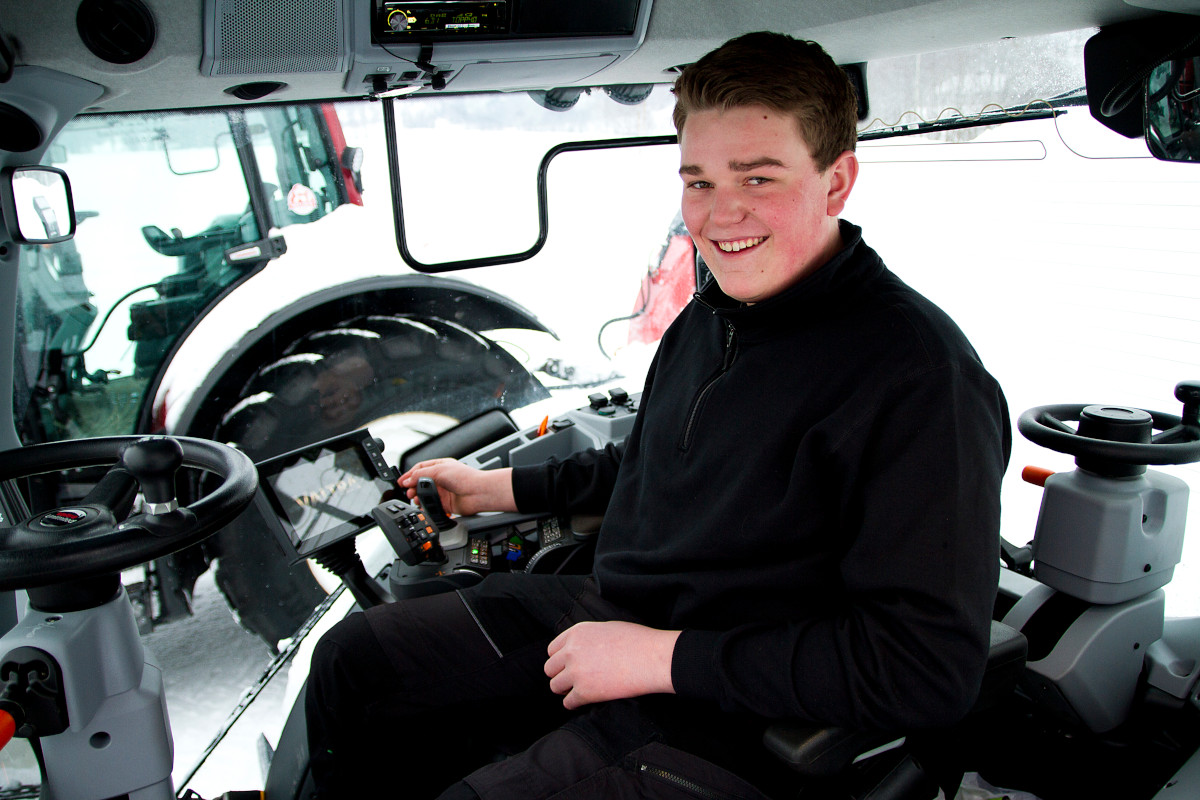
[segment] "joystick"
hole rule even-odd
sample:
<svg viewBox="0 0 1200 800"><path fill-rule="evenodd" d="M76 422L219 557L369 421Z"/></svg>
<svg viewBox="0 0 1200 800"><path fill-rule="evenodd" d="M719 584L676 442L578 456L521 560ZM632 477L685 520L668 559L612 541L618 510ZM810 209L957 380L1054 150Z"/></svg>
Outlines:
<svg viewBox="0 0 1200 800"><path fill-rule="evenodd" d="M431 477L423 477L418 480L417 489L417 498L420 504L424 509L430 520L436 527L439 532L452 528L455 524L444 510L436 485Z"/></svg>
<svg viewBox="0 0 1200 800"><path fill-rule="evenodd" d="M467 541L467 526L449 517L442 505L436 484L432 478L424 477L418 480L417 489L417 499L424 510L430 522L437 531L443 548L452 550L463 546Z"/></svg>

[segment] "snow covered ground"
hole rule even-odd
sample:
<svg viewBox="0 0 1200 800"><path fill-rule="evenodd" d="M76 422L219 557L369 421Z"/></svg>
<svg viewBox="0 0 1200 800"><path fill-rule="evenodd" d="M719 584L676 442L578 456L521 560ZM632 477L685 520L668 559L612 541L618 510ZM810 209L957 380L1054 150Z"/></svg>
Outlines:
<svg viewBox="0 0 1200 800"><path fill-rule="evenodd" d="M143 643L154 654L163 670L169 716L175 735L175 767L173 773L177 789L183 789L182 779L191 772L213 736L242 698L244 690L255 683L272 661L272 655L260 638L240 628L214 584L211 570L198 580L193 598L195 615L159 628L143 637ZM264 779L259 767L259 740L263 735L274 746L285 718L283 704L288 667L283 668L249 707L189 785L207 799L229 790L261 789Z"/></svg>

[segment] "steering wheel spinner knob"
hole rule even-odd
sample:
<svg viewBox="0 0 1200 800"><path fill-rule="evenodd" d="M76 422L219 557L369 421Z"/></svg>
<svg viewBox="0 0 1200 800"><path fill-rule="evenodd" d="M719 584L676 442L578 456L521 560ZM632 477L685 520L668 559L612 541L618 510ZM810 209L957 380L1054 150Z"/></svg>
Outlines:
<svg viewBox="0 0 1200 800"><path fill-rule="evenodd" d="M1182 423L1186 425L1200 426L1200 381L1183 381L1175 386L1175 398L1183 404Z"/></svg>
<svg viewBox="0 0 1200 800"><path fill-rule="evenodd" d="M153 502L145 501L143 504L144 513L151 515L163 515L171 513L179 509L179 504L177 498L173 498L168 502Z"/></svg>

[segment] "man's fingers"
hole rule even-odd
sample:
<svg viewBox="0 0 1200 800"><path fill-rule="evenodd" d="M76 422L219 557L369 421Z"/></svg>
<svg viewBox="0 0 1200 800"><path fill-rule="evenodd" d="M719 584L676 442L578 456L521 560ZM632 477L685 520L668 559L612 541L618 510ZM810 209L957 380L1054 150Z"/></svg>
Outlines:
<svg viewBox="0 0 1200 800"><path fill-rule="evenodd" d="M544 668L544 672L548 677L552 678L562 672L564 666L563 659L554 654L545 662Z"/></svg>
<svg viewBox="0 0 1200 800"><path fill-rule="evenodd" d="M443 463L454 460L447 458L439 458L419 462L402 475L400 476L399 481L404 485L415 485L416 475L419 471L425 470Z"/></svg>
<svg viewBox="0 0 1200 800"><path fill-rule="evenodd" d="M549 683L549 687L554 694L565 695L569 693L573 687L569 679L563 673L559 673L552 677Z"/></svg>

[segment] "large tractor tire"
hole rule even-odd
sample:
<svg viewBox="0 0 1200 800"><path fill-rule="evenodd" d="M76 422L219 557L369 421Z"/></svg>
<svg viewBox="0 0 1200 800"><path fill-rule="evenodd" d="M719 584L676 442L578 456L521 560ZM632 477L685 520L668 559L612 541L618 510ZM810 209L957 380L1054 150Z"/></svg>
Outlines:
<svg viewBox="0 0 1200 800"><path fill-rule="evenodd" d="M398 428L428 425L431 419L443 419L443 427L495 407L510 411L549 396L547 390L502 347L446 319L397 315L365 315L301 335L255 369L221 419L213 438L235 444L257 461L365 426L384 435L389 463L394 463L407 446L438 430L416 430L408 440L390 441ZM209 554L217 559L215 579L243 626L262 637L272 649L295 631L325 594L305 563L288 566L277 543L251 517L243 516L217 535Z"/></svg>

